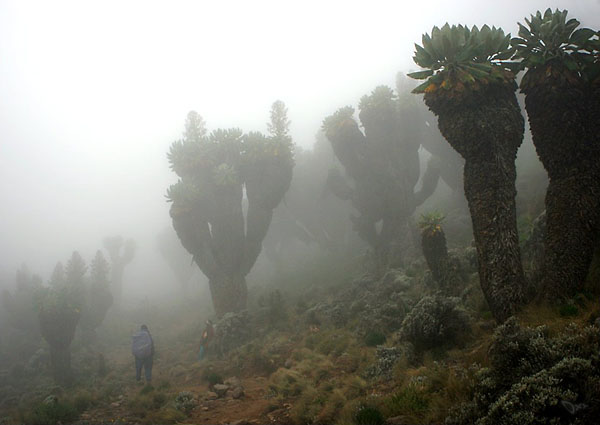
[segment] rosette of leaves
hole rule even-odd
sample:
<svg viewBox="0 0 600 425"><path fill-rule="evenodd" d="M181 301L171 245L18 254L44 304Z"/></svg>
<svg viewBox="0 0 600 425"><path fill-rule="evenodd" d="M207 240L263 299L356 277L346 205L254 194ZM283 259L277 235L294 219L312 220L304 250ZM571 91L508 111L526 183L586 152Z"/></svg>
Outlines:
<svg viewBox="0 0 600 425"><path fill-rule="evenodd" d="M422 38L423 46L416 44L415 62L426 70L409 74L410 77L427 80L414 89L413 93L423 93L425 102L438 118L438 127L449 144L465 159L464 174L464 187L471 215L475 240L477 247L480 280L483 292L497 321L504 321L514 313L523 300L524 275L521 263L517 231L515 200L516 190L515 186L516 172L514 160L524 134L524 120L515 95L516 85L513 71L518 65L507 61L515 51L509 46L510 35L495 27L481 27L451 26L447 24L440 28L434 27L430 35L424 34Z"/></svg>
<svg viewBox="0 0 600 425"><path fill-rule="evenodd" d="M529 19L525 19L526 25L519 24L519 37L513 38L511 42L516 51L515 58L520 59L520 67L526 71L520 85L525 96L525 102L534 144L539 157L549 175L549 184L545 200L547 229L545 240L545 256L541 281L542 292L552 299L571 296L582 289L597 244L600 227L600 135L596 126L600 118L600 73L598 32L587 28L580 28L577 19L567 19L567 11L547 9L543 14L539 11Z"/></svg>
<svg viewBox="0 0 600 425"><path fill-rule="evenodd" d="M588 81L592 81L600 76L600 69L598 62L598 33L590 28L579 28L580 22L573 18L567 20L568 10L552 11L549 7L543 14L539 11L529 19L525 18L526 26L519 22L519 36L512 39L511 44L516 51L514 58L520 60L520 69L531 71L537 68L543 68L547 65L556 65L544 73L526 72L521 83L521 89L530 86L544 81L535 81L540 78L545 80L552 73L568 82L573 83L578 75Z"/></svg>
<svg viewBox="0 0 600 425"><path fill-rule="evenodd" d="M444 89L451 95L455 96L467 90L476 90L496 82L511 83L514 79L513 71L517 69L518 65L507 61L513 56L514 50L510 46L510 34L505 35L502 29L483 25L480 30L476 25L470 29L466 26L460 25L450 25L446 23L442 28L433 27L431 35L423 34L422 39L422 46L415 44L416 49L414 59L416 64L427 70L406 74L410 77L427 80L414 89L413 93L430 93L435 92L439 89Z"/></svg>

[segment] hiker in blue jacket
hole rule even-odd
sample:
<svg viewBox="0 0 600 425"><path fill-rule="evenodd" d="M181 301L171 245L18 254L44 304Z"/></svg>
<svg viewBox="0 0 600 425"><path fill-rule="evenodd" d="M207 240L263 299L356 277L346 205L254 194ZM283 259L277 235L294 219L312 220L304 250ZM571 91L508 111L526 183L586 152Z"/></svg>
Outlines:
<svg viewBox="0 0 600 425"><path fill-rule="evenodd" d="M135 357L136 377L136 381L140 383L142 367L144 368L145 378L147 383L151 383L154 351L154 343L147 326L145 324L141 326L140 331L135 334L132 339L132 352Z"/></svg>

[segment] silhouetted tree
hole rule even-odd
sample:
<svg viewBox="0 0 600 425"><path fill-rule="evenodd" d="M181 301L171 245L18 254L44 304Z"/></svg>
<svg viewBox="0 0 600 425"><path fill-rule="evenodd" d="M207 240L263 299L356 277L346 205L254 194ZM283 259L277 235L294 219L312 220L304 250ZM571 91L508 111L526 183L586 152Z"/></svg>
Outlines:
<svg viewBox="0 0 600 425"><path fill-rule="evenodd" d="M40 330L39 323L36 316L35 301L37 292L42 286L42 279L37 275L32 275L24 263L16 272L16 282L14 293L5 290L2 297L3 305L8 314L7 316L9 323L12 327L21 331L31 340L37 340L40 336Z"/></svg>
<svg viewBox="0 0 600 425"><path fill-rule="evenodd" d="M218 130L198 140L185 138L172 144L168 157L172 168L181 179L169 188L168 197L172 204L170 211L174 227L182 244L192 255L195 262L208 278L215 311L219 317L228 312L246 309L247 291L245 277L253 266L261 250L263 240L271 222L273 209L277 206L290 185L293 165L292 146L285 127L281 133L280 122L288 123L286 118L271 121L271 129L279 129L273 136L267 137L259 133L243 134L240 129ZM280 117L280 112L286 110L276 101L271 112L272 117ZM248 201L248 207L245 219L242 207L244 188Z"/></svg>
<svg viewBox="0 0 600 425"><path fill-rule="evenodd" d="M396 96L390 88L381 85L369 95L361 98L359 118L364 128L364 135L353 117L354 111L352 107L342 108L324 120L323 129L346 173L353 183L352 187L340 172L333 169L328 178L329 187L341 199L350 200L360 215L351 218L358 234L373 247L378 258L385 263L396 263L401 261L402 253L406 248L400 245L411 239L408 220L418 205L433 193L437 184L439 173L435 173L419 193L413 192L420 173L418 152L420 140L411 108L405 109L402 115ZM377 231L376 224L382 221L381 231Z"/></svg>
<svg viewBox="0 0 600 425"><path fill-rule="evenodd" d="M94 340L95 336L95 331L102 323L109 309L113 302L113 297L110 291L108 277L110 270L109 265L100 250L98 250L91 264L90 282L87 289L85 305L82 312L80 324L83 332L85 342L90 342Z"/></svg>
<svg viewBox="0 0 600 425"><path fill-rule="evenodd" d="M84 301L84 278L87 268L79 253L75 251L67 264L65 271L65 280L63 285L52 286L40 290L39 313L38 317L42 336L46 340L50 347L51 364L55 381L61 385L69 384L72 379L70 346L81 315L81 311Z"/></svg>
<svg viewBox="0 0 600 425"><path fill-rule="evenodd" d="M176 234L172 228L167 228L157 236L157 243L159 251L162 256L168 264L175 275L181 288L181 292L184 297L187 295L189 283L194 271L192 260L192 256L183 248Z"/></svg>
<svg viewBox="0 0 600 425"><path fill-rule="evenodd" d="M447 24L440 29L434 26L431 36L423 34L423 46L416 45L415 62L428 70L410 74L413 78L427 78L426 82L415 88L414 93L424 93L425 104L438 116L439 129L451 146L465 159L464 174L465 194L469 203L477 252L481 286L494 317L501 322L513 314L522 301L525 282L518 241L515 204L516 154L523 138L524 122L515 94L516 86L514 73L502 62L513 54L508 48L510 37L501 30L484 25L481 30L474 26L471 30L461 25L451 27Z"/></svg>
<svg viewBox="0 0 600 425"><path fill-rule="evenodd" d="M119 307L121 302L123 287L123 274L125 266L133 260L136 248L135 243L132 239L124 240L122 236L116 236L112 237L104 238L104 248L108 251L111 264L111 282L112 292L115 304Z"/></svg>

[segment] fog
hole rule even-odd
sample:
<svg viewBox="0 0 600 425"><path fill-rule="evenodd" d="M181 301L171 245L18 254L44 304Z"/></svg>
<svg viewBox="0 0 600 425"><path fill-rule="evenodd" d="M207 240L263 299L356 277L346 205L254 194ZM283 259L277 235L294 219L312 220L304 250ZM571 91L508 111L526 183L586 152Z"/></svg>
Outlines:
<svg viewBox="0 0 600 425"><path fill-rule="evenodd" d="M193 108L203 116L209 129L228 127L265 131L269 106L277 98L288 105L292 138L299 147L310 148L323 118L342 105L355 104L361 96L381 84L393 85L396 71L417 69L411 59L416 41L433 26L445 23L492 24L516 33L516 22L539 8L566 8L586 26L599 26L600 1L540 1L501 2L387 2L309 1L293 3L270 1L246 2L152 2L4 1L0 2L0 192L2 199L0 226L0 271L5 285L10 286L17 266L23 263L47 280L56 261L64 261L77 249L88 262L107 236L118 235L137 241L137 255L125 275L127 293L171 293L173 276L156 250L156 237L170 222L164 191L176 179L165 160L169 144L180 138L186 113Z"/></svg>

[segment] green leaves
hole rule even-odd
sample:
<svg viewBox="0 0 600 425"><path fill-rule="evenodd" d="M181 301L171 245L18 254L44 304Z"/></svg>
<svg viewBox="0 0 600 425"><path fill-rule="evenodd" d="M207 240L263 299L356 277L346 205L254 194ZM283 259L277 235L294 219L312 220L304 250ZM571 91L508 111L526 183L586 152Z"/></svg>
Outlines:
<svg viewBox="0 0 600 425"><path fill-rule="evenodd" d="M406 74L408 76L415 79L424 79L429 77L433 75L435 71L431 70L427 70L423 71L420 71Z"/></svg>
<svg viewBox="0 0 600 425"><path fill-rule="evenodd" d="M567 10L562 11L547 9L543 14L539 11L529 19L525 19L527 27L519 23L519 37L511 39L511 45L516 50L515 59L522 59L520 69L533 69L553 61L560 63L568 70L586 77L596 66L594 57L598 56L597 42L598 36L596 32L588 28L581 28L577 29L580 23L575 19L567 20Z"/></svg>
<svg viewBox="0 0 600 425"><path fill-rule="evenodd" d="M504 62L512 57L515 49L510 47L510 35L505 35L502 29L485 25L480 29L476 26L469 28L461 25L451 26L446 23L442 28L432 27L431 36L423 33L422 40L422 46L415 44L415 51L414 62L427 70L410 73L406 75L416 79L429 79L412 91L418 93L435 90L439 84L448 89L455 88L454 82L461 82L455 86L461 90L465 88L464 84L470 84L479 80L492 81L501 81L510 77L504 72L497 72L511 70L510 66L504 66Z"/></svg>

